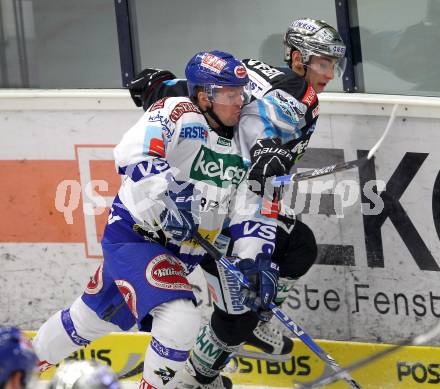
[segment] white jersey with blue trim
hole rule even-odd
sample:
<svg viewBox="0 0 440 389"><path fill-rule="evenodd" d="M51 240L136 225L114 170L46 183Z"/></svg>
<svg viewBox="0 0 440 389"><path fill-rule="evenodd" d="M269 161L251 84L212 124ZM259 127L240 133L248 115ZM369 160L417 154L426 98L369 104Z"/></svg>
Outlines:
<svg viewBox="0 0 440 389"><path fill-rule="evenodd" d="M242 158L240 149L236 138L232 139L223 138L210 128L205 118L198 108L187 97L172 97L157 101L124 136L114 151L116 165L119 173L125 175L117 199L130 214L132 219L144 230L153 232L158 230L159 216L166 206L162 199L167 188L175 183L170 174L179 182L191 182L202 194L202 211L200 215L199 233L213 243L221 230L226 219L230 220L232 238L237 242L235 254L243 258L254 258L259 252L272 250L274 246L276 224L259 213L261 199L247 189L245 178L247 167ZM194 240L177 243L165 232L169 240L168 246L185 262L191 267L199 262L205 252ZM267 226L263 232L260 228L263 224ZM124 213L120 212L119 217L125 218ZM271 228L273 234L268 233Z"/></svg>

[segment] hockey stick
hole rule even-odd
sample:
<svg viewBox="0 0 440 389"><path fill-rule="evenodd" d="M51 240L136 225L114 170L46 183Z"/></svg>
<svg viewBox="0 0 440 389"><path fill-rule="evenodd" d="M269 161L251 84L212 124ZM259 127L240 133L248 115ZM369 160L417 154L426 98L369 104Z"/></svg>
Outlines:
<svg viewBox="0 0 440 389"><path fill-rule="evenodd" d="M344 380L353 388L358 389L362 389L360 385L351 377L349 373L343 371L334 359L330 355L325 353L310 337L302 328L298 325L273 303L269 303L269 308L277 318L323 361L335 371L341 373ZM244 274L231 263L210 243L197 232L196 231L194 238L205 250L208 254L212 257L234 276L241 285L248 288L250 287L250 282Z"/></svg>
<svg viewBox="0 0 440 389"><path fill-rule="evenodd" d="M371 159L383 142L391 127L395 119L398 106L396 103L393 108L384 132L377 142L370 150L366 156L359 159L341 163L338 163L320 168L308 170L303 172L282 176L275 177L272 182L272 186L278 187L284 184L301 181L313 178L331 174L342 171L361 166Z"/></svg>
<svg viewBox="0 0 440 389"><path fill-rule="evenodd" d="M339 372L333 373L309 383L305 384L298 384L294 389L306 389L319 388L325 385L329 385L343 378L342 373L353 371L395 352L406 346L417 346L425 344L436 337L440 336L440 322L427 332L409 339L399 344L378 352L358 361L351 364L344 368Z"/></svg>

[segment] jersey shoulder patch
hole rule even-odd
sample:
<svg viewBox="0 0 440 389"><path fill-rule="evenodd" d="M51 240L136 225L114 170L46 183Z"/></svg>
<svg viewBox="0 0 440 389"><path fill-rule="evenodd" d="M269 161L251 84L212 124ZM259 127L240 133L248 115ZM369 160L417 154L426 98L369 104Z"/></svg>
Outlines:
<svg viewBox="0 0 440 389"><path fill-rule="evenodd" d="M175 123L181 118L183 114L190 112L201 114L201 112L197 106L187 99L183 101L178 101L171 110L169 117L171 121Z"/></svg>
<svg viewBox="0 0 440 389"><path fill-rule="evenodd" d="M165 102L167 98L165 97L160 99L150 106L147 111L150 112L152 112L156 110L164 108Z"/></svg>

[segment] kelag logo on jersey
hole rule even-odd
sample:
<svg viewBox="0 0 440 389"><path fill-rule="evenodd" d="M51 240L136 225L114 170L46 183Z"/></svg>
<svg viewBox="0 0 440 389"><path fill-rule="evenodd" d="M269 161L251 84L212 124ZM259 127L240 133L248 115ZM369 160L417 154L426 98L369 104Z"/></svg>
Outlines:
<svg viewBox="0 0 440 389"><path fill-rule="evenodd" d="M208 181L219 187L226 187L231 183L234 185L238 185L243 179L246 173L242 159L238 155L234 155L217 153L203 146L202 146L191 168L190 178L200 181Z"/></svg>

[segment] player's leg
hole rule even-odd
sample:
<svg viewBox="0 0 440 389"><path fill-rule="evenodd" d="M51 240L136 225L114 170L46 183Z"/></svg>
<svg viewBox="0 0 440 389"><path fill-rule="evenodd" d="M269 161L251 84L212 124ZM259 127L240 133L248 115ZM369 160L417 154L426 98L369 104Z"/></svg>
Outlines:
<svg viewBox="0 0 440 389"><path fill-rule="evenodd" d="M286 229L278 226L276 238L276 247L272 258L274 262L278 263L280 271L280 277L278 281L278 290L275 302L279 307L285 301L293 287L296 280L306 274L314 263L317 257L317 247L315 238L313 232L307 225L297 219L293 227ZM276 318L272 318L269 322L260 322L256 328L249 336L247 343L259 348L266 353L271 354L286 354L291 352L293 347L293 341L288 337L284 336Z"/></svg>
<svg viewBox="0 0 440 389"><path fill-rule="evenodd" d="M196 300L186 276L187 274L186 265L169 250L157 243L145 241L141 242L109 243L103 244L106 267L125 302L124 306L129 308L141 331L152 331L152 341L146 351L143 375L140 385L143 389L158 389L174 387L173 381L177 372L183 368L196 337L200 324L200 312L196 305Z"/></svg>
<svg viewBox="0 0 440 389"><path fill-rule="evenodd" d="M228 378L220 376L220 373L231 357L233 353L237 351L258 323L258 317L240 302L239 292L240 288L236 280L225 273L223 267L217 267L216 263L208 259L203 265L208 285L214 304L214 311L209 322L200 329L197 339L185 369L181 374L177 388L229 388L233 385ZM224 284L219 280L224 280Z"/></svg>
<svg viewBox="0 0 440 389"><path fill-rule="evenodd" d="M238 315L231 315L214 305L214 311L209 322L200 329L197 339L187 366L186 373L190 372L194 389L198 386L230 388L232 385L226 377L221 377L220 373L229 361L233 354L240 348L248 334L254 329L258 321L257 317L254 313L249 311Z"/></svg>
<svg viewBox="0 0 440 389"><path fill-rule="evenodd" d="M40 372L46 370L68 356L73 352L94 340L109 333L129 329L135 324L135 320L131 313L125 305L124 301L118 289L101 265L91 279L82 297L78 297L69 308L56 312L41 326L33 340L33 345L40 360L39 365Z"/></svg>
<svg viewBox="0 0 440 389"><path fill-rule="evenodd" d="M174 388L176 384L177 374L183 369L192 347L195 341L200 325L201 316L200 311L195 305L193 300L185 299L178 299L161 304L151 311L152 321L152 326L151 331L152 339L149 346L146 351L144 364L143 377L140 386L142 389L153 388Z"/></svg>

